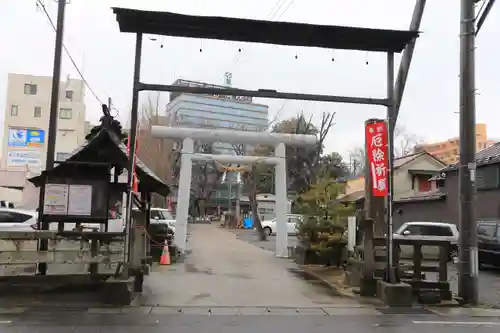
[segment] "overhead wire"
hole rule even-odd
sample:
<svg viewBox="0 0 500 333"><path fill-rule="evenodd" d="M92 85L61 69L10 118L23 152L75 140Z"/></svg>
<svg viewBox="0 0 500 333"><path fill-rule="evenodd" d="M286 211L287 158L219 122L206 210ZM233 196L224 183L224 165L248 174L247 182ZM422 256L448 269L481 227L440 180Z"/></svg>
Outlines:
<svg viewBox="0 0 500 333"><path fill-rule="evenodd" d="M66 45L63 43L62 45L64 50L70 61L85 85L94 97L101 105L105 104L98 96L94 90L90 85L80 69L77 64ZM40 7L47 18L54 31L57 32L57 28L48 11L45 5L42 0L37 0L36 4ZM121 112L115 107L112 108L117 111L117 115ZM61 1L66 1L64 0L58 0Z"/></svg>
<svg viewBox="0 0 500 333"><path fill-rule="evenodd" d="M276 19L277 20L281 19L281 17L288 11L295 1L295 0L278 0L272 8L267 15L265 19L266 21L269 20L269 21L273 20L287 2L288 1L288 5L284 8ZM232 66L236 65L239 60L241 59L242 53L243 52L238 52L233 59L232 64ZM255 43L250 43L248 47L248 50L253 44Z"/></svg>

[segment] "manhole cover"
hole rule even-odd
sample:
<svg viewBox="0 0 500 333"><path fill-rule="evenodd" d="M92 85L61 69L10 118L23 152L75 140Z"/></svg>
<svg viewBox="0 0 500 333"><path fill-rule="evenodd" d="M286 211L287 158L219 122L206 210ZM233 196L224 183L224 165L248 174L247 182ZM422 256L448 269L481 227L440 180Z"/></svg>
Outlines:
<svg viewBox="0 0 500 333"><path fill-rule="evenodd" d="M417 315L433 314L431 311L424 308L403 307L391 307L387 308L384 308L376 309L383 314L419 314Z"/></svg>

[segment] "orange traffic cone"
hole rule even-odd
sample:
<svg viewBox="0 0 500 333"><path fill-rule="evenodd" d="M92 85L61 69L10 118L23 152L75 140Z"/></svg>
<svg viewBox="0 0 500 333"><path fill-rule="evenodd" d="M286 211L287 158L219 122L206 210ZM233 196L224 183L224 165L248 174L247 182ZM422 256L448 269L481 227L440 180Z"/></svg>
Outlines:
<svg viewBox="0 0 500 333"><path fill-rule="evenodd" d="M160 259L160 265L170 265L171 263L169 251L168 245L167 241L165 241L162 253Z"/></svg>

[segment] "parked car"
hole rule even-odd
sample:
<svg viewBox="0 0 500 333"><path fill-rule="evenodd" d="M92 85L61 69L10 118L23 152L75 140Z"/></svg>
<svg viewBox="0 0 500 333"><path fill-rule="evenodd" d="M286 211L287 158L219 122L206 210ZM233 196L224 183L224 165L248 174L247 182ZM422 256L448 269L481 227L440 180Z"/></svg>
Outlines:
<svg viewBox="0 0 500 333"><path fill-rule="evenodd" d="M295 235L296 233L296 224L304 219L302 215L294 214L287 214L287 233L290 235ZM276 217L272 220L262 221L261 223L264 230L268 235L276 235L277 230L276 221Z"/></svg>
<svg viewBox="0 0 500 333"><path fill-rule="evenodd" d="M168 209L162 208L154 208L154 207L150 209L151 216L150 217L150 224L166 224L175 234L175 223L176 221L172 214Z"/></svg>
<svg viewBox="0 0 500 333"><path fill-rule="evenodd" d="M485 265L490 266L496 267L500 267L500 220L489 220L485 221L479 221L477 225L478 243L478 254L479 268L482 269Z"/></svg>
<svg viewBox="0 0 500 333"><path fill-rule="evenodd" d="M447 240L451 242L452 248L449 255L450 259L458 257L458 241L459 235L458 228L454 224L439 222L405 222L394 234L394 239L413 239L436 240ZM435 260L439 258L439 247L435 246L423 246L422 249L423 260ZM407 245L402 245L400 248L400 258L412 258L414 255L413 250L413 246Z"/></svg>
<svg viewBox="0 0 500 333"><path fill-rule="evenodd" d="M38 213L35 211L24 210L11 208L0 208L0 231L31 231L36 230L36 228Z"/></svg>
<svg viewBox="0 0 500 333"><path fill-rule="evenodd" d="M12 208L0 208L0 231L30 231L37 230L38 212L35 210L27 210ZM110 219L108 222L108 232L121 232L124 227L122 219ZM84 230L91 231L96 229L99 230L102 225L97 223L82 223ZM65 223L64 227L66 231L73 231L76 227L76 223ZM58 223L51 223L48 230L58 231Z"/></svg>

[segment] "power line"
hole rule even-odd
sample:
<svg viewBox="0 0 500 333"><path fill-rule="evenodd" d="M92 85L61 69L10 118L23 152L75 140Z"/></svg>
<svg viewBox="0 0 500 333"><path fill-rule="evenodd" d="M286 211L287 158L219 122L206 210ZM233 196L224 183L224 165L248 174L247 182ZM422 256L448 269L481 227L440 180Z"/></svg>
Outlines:
<svg viewBox="0 0 500 333"><path fill-rule="evenodd" d="M88 82L79 68L71 54L65 44L63 42L63 48L66 54L70 60L73 66L88 89L95 98L101 105L104 104L89 84ZM37 0L37 6L38 6L42 9L54 31L55 32L57 32L57 28L52 19L46 8L45 4L41 0ZM120 113L118 109L114 108L118 113ZM61 1L67 1L65 0L58 0Z"/></svg>
<svg viewBox="0 0 500 333"><path fill-rule="evenodd" d="M266 17L265 20L273 20L279 12L283 6L287 3L288 0L278 0L273 7L269 12ZM276 20L279 20L290 8L293 4L295 0L290 0L285 8ZM233 59L232 66L236 65L237 62L241 59L242 53L243 52L238 52L234 58ZM250 43L248 47L248 50L253 44L255 43Z"/></svg>
<svg viewBox="0 0 500 333"><path fill-rule="evenodd" d="M476 36L479 32L489 14L495 3L495 0L484 0L481 6L475 19L476 23L475 32Z"/></svg>
<svg viewBox="0 0 500 333"><path fill-rule="evenodd" d="M278 11L283 7L284 3L286 3L287 0L278 0L268 14L265 19L266 20L267 20L271 17L275 16Z"/></svg>

